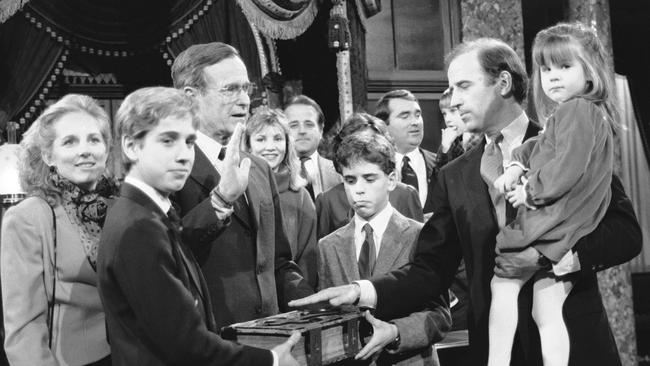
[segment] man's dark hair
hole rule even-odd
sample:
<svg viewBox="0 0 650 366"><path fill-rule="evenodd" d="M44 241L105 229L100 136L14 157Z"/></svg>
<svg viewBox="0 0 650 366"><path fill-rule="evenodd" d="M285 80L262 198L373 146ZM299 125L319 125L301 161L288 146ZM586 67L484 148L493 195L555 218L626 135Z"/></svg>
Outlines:
<svg viewBox="0 0 650 366"><path fill-rule="evenodd" d="M388 126L390 113L389 104L390 100L395 99L402 99L410 101L418 102L417 98L409 91L402 89L390 91L381 96L376 105L375 114L376 117L384 121Z"/></svg>
<svg viewBox="0 0 650 366"><path fill-rule="evenodd" d="M525 68L521 60L514 50L501 40L493 38L480 38L475 40L462 43L454 48L446 57L445 62L448 67L451 62L461 55L476 51L479 62L484 72L489 76L489 80L492 84L495 83L501 72L506 71L511 75L512 81L512 94L516 101L520 104L525 100L528 87L528 79Z"/></svg>
<svg viewBox="0 0 650 366"><path fill-rule="evenodd" d="M195 88L201 92L204 92L207 85L204 72L205 68L232 57L241 58L237 50L233 47L227 44L220 42L214 42L210 43L193 45L182 52L176 57L171 68L171 75L174 87L178 89L186 87L191 87Z"/></svg>
<svg viewBox="0 0 650 366"><path fill-rule="evenodd" d="M304 105L312 107L316 112L318 116L317 123L321 130L324 128L325 119L324 114L321 108L316 101L309 97L305 95L296 95L289 100L285 106L285 111L289 106L294 105Z"/></svg>
<svg viewBox="0 0 650 366"><path fill-rule="evenodd" d="M395 149L393 144L382 134L371 131L363 131L349 135L343 139L336 152L334 163L336 170L342 175L342 167L350 167L352 164L363 161L378 165L381 170L387 175L394 171L396 166L394 158L395 154Z"/></svg>

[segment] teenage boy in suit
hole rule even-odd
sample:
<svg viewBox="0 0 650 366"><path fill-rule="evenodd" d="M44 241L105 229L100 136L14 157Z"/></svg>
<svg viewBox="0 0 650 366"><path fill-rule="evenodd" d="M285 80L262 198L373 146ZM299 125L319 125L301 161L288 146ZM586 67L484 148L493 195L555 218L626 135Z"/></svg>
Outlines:
<svg viewBox="0 0 650 366"><path fill-rule="evenodd" d="M393 190L397 182L395 170L394 147L383 134L372 131L364 131L347 136L336 150L335 167L343 177L347 199L354 212L354 217L348 224L320 240L318 257L319 287L324 288L346 284L396 269L407 264L423 224L404 216L394 209L389 202L389 192ZM356 357L363 360L386 349L378 360L378 364L420 365L435 365L437 358L432 356L432 344L442 339L451 326L451 319L447 299L442 297L436 302L407 316L395 319L389 323L373 318L368 312L365 316L374 327L373 338Z"/></svg>
<svg viewBox="0 0 650 366"><path fill-rule="evenodd" d="M127 96L116 115L117 140L121 142L122 163L127 173L119 198L108 212L101 240L98 258L99 290L105 310L114 365L298 365L290 353L291 346L300 338L296 333L284 344L271 351L241 345L223 340L218 334L205 281L193 254L184 243L183 238L190 239L195 235L209 235L188 226L184 233L178 216L169 199L170 194L181 189L190 173L194 160L194 147L198 122L196 105L180 91L171 88L153 87L138 90ZM241 126L234 134L242 133Z"/></svg>

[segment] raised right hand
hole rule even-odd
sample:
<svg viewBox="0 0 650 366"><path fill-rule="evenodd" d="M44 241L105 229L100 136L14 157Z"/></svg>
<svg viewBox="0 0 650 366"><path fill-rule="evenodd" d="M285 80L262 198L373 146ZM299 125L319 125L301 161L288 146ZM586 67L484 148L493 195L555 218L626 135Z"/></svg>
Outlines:
<svg viewBox="0 0 650 366"><path fill-rule="evenodd" d="M227 146L225 156L221 166L221 178L219 184L215 189L218 189L222 196L229 202L234 202L240 195L244 193L247 188L251 163L250 158L240 159L240 151L242 144L242 139L245 138L245 127L241 124L237 124Z"/></svg>
<svg viewBox="0 0 650 366"><path fill-rule="evenodd" d="M278 356L278 361L279 366L299 366L297 360L292 356L291 351L293 347L301 338L301 334L298 332L293 332L289 339L285 342L277 346L272 349Z"/></svg>
<svg viewBox="0 0 650 366"><path fill-rule="evenodd" d="M288 302L288 305L292 307L302 307L308 305L327 301L331 306L339 306L345 304L354 304L359 300L361 293L359 285L355 284L350 284L336 287L332 287L322 290L315 294L299 299Z"/></svg>

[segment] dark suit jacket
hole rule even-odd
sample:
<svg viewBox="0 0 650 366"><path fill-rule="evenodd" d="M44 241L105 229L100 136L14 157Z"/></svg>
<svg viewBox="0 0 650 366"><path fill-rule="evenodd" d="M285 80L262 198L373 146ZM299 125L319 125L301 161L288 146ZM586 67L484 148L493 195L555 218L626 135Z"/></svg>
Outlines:
<svg viewBox="0 0 650 366"><path fill-rule="evenodd" d="M438 301L433 303L417 312L412 313L407 316L390 320L398 327L401 341L399 347L396 351L400 354L391 354L384 352L378 364L395 364L400 366L413 365L433 365L435 361L432 355L432 344L441 340L447 333L451 326L451 317L447 297L441 297ZM328 287L344 285L360 279L355 249L354 236L355 222L352 221L345 226L337 230L319 241L318 249L319 253L318 258L319 288L323 289ZM395 210L389 221L384 234L373 272L381 274L400 267L408 263L413 251L422 223L409 219Z"/></svg>
<svg viewBox="0 0 650 366"><path fill-rule="evenodd" d="M300 269L292 260L290 245L284 231L278 193L273 174L266 162L249 154L241 153L251 159L248 188L234 203L234 212L229 219L229 224L224 228L218 225L219 221L210 202L210 192L219 183L220 175L197 146L194 165L191 174L182 190L172 197L180 209L184 227L198 228L202 227L209 233L217 232L216 238L207 234L198 240L188 243L193 250L205 276L210 295L214 300L212 308L218 327L268 316L289 310L286 306L287 302L313 293L312 289L302 277Z"/></svg>
<svg viewBox="0 0 650 366"><path fill-rule="evenodd" d="M429 213L433 211L432 200L431 202L432 193L430 189L433 185L432 182L434 182L437 176L439 169L436 164L436 154L430 151L420 148L419 150L423 156L425 163L427 182L429 188L423 209L423 213Z"/></svg>
<svg viewBox="0 0 650 366"><path fill-rule="evenodd" d="M345 193L344 183L340 183L316 197L317 230L318 239L322 238L348 223L355 213L350 206ZM398 181L396 188L389 195L389 200L392 206L399 212L405 216L419 222L423 222L423 214L418 194L418 192L413 188Z"/></svg>
<svg viewBox="0 0 650 366"><path fill-rule="evenodd" d="M99 289L106 314L113 365L232 365L271 365L273 360L270 352L222 340L216 333L217 329L210 311L210 299L204 279L192 254L182 242L179 232L174 229L167 216L145 193L128 184L124 184L119 198L108 213L99 247L98 264Z"/></svg>
<svg viewBox="0 0 650 366"><path fill-rule="evenodd" d="M390 318L409 313L417 305L437 296L449 287L461 258L465 260L469 285L470 308L468 318L472 364L486 364L488 349L488 316L491 297L490 284L495 263L495 239L498 229L487 187L480 176L480 160L486 143L482 143L443 168L433 189L434 214L421 231L413 263L373 281L378 295L377 316ZM641 246L640 229L631 206L618 179L614 176L612 184L612 199L607 214L596 230L580 240L576 246L582 268L573 289L564 303L564 314L571 341L570 365L577 366L594 364L603 365L621 365L598 290L595 271L628 261L639 253ZM542 365L538 331L531 316L532 281L522 288L519 299L519 323L513 351L512 365ZM530 124L525 138L535 135L537 128Z"/></svg>

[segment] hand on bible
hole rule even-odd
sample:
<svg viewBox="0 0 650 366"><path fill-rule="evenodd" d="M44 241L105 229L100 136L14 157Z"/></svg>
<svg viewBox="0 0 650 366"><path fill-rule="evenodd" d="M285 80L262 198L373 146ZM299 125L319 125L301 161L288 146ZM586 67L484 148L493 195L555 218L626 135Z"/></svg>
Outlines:
<svg viewBox="0 0 650 366"><path fill-rule="evenodd" d="M354 304L359 300L361 293L359 285L355 284L350 284L341 286L328 288L320 291L318 293L299 299L288 302L288 305L292 307L303 307L312 304L327 302L333 306L338 306L346 304Z"/></svg>

